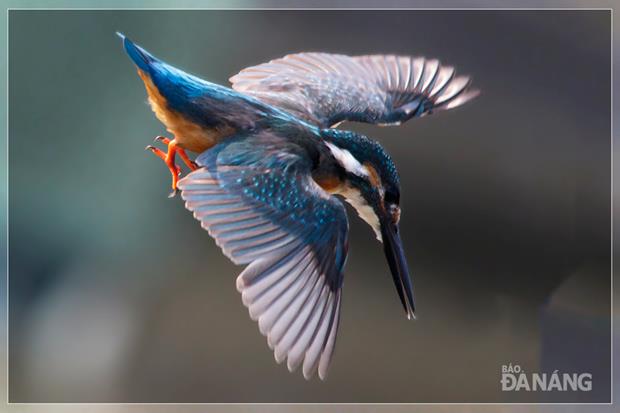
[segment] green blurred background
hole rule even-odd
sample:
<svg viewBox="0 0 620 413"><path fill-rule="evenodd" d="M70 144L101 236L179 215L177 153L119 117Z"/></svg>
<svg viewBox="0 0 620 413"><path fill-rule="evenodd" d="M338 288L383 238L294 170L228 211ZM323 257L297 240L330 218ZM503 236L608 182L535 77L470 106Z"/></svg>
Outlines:
<svg viewBox="0 0 620 413"><path fill-rule="evenodd" d="M610 12L600 11L11 11L9 20L10 260L9 398L11 402L470 402L609 401L610 387ZM473 77L483 96L460 109L417 120L396 129L344 124L380 140L398 164L402 183L402 234L414 277L420 319L412 323L404 318L381 250L370 229L351 214L351 240L338 345L328 382L308 381L276 364L263 338L242 305L233 283L240 269L229 263L178 200L166 200L170 176L164 166L143 148L164 131L145 103L145 90L113 33L119 29L165 61L222 85L239 69L290 53L311 50L352 54L395 53L436 57ZM593 372L593 392L572 394L501 393L499 379L502 364L518 363L527 371Z"/></svg>

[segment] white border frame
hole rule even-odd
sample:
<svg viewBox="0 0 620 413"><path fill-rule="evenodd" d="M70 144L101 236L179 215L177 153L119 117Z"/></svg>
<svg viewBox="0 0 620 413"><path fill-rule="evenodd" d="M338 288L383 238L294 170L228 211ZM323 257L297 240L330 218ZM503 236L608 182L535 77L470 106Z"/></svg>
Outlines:
<svg viewBox="0 0 620 413"><path fill-rule="evenodd" d="M157 405L190 406L272 406L279 405L290 406L357 405L380 406L414 406L418 405L433 406L598 406L613 406L614 390L614 165L614 78L613 74L614 56L614 10L610 7L543 7L539 8L525 7L521 8L505 7L455 7L391 7L386 8L376 7L255 7L217 7L209 8L187 7L174 8L162 7L129 7L125 8L67 7L6 7L6 159L6 307L6 404L10 406L30 406L34 405L65 406L153 406ZM610 286L611 304L611 314L610 328L611 332L610 355L611 364L610 373L610 402L581 403L549 402L537 403L527 402L505 403L483 402L450 402L446 403L436 402L385 403L335 402L331 403L325 402L302 403L292 402L234 402L230 403L216 402L193 402L181 403L165 402L161 403L143 402L118 403L110 402L99 403L93 402L65 402L57 403L35 402L10 402L9 397L9 161L9 16L11 11L31 11L193 11L264 11L347 10L386 11L402 10L439 11L449 10L464 11L533 11L541 10L574 11L610 11L610 75L611 79L610 100L611 107L610 116L611 139L610 144L611 204L610 208L611 256Z"/></svg>

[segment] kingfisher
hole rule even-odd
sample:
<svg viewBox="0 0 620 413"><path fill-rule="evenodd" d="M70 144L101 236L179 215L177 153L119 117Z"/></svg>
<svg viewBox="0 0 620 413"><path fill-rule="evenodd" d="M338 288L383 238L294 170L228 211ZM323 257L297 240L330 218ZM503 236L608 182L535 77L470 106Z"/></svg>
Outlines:
<svg viewBox="0 0 620 413"><path fill-rule="evenodd" d="M351 56L313 52L293 54L242 70L230 79L231 87L214 84L167 64L119 33L125 48L145 86L151 108L173 138L159 136L154 139L167 147L166 151L149 144L146 148L164 161L172 176L172 196L179 191L185 205L233 264L246 266L235 281L249 314L257 323L278 363L285 362L291 373L301 366L304 378L309 379L316 373L324 381L332 359L339 324L344 270L348 247L348 222L343 200L352 205L362 219L368 223L383 246L392 278L407 318L416 318L412 283L399 232L401 211L399 175L392 159L379 143L359 133L335 128L345 120L387 126L458 107L479 95L468 76L456 76L454 67L441 64L437 59L391 55ZM177 154L190 171L185 177L176 160ZM193 161L185 151L198 154Z"/></svg>

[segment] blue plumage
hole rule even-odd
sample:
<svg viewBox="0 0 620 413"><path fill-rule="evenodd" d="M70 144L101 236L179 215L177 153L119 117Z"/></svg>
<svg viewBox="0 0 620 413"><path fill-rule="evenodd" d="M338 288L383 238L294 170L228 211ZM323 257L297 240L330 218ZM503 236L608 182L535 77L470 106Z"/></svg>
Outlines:
<svg viewBox="0 0 620 413"><path fill-rule="evenodd" d="M239 93L229 88L209 82L172 66L155 57L120 33L125 49L129 56L139 69L148 75L160 94L166 100L167 108L181 115L197 125L209 129L218 128L249 129L255 127L257 123L268 123L277 119L291 121L293 117L278 109L270 106L252 97Z"/></svg>
<svg viewBox="0 0 620 413"><path fill-rule="evenodd" d="M148 73L151 63L156 59L143 49L135 44L123 34L117 31L117 35L122 39L125 50L137 67Z"/></svg>

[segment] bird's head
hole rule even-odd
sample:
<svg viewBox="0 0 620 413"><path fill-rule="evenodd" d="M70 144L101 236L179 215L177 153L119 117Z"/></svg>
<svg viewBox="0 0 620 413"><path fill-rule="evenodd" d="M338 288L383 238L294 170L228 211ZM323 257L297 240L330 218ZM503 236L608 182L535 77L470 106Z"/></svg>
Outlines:
<svg viewBox="0 0 620 413"><path fill-rule="evenodd" d="M358 213L373 229L377 237L383 244L387 260L400 298L408 318L414 318L413 289L399 231L399 225L401 212L400 203L400 185L398 173L392 160L384 149L375 141L354 132L331 129L324 132L326 138L325 143L329 151L340 171L340 184L332 191L342 196L356 209Z"/></svg>

